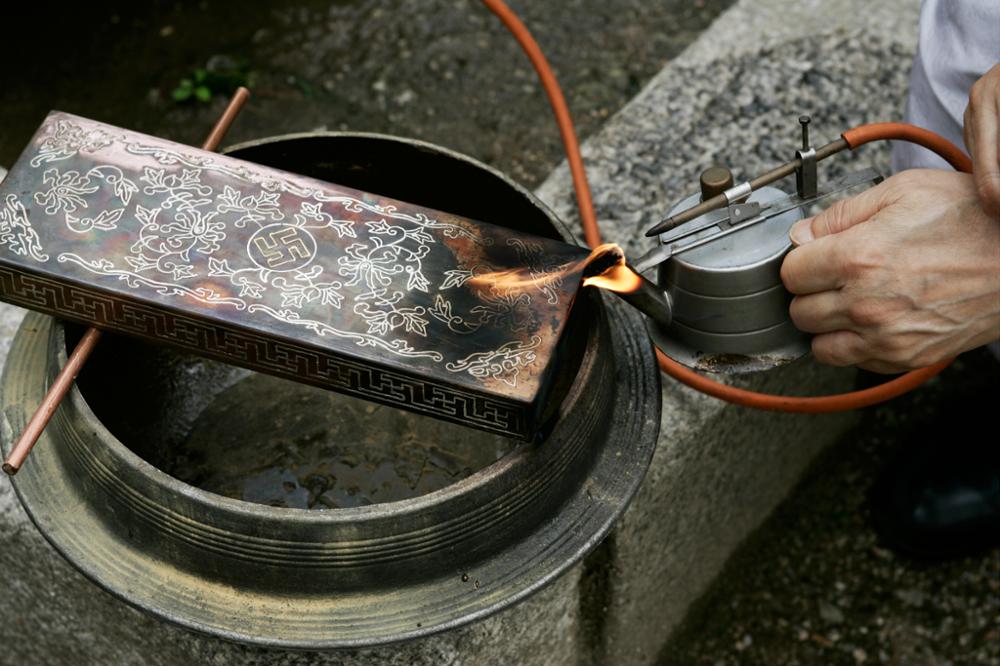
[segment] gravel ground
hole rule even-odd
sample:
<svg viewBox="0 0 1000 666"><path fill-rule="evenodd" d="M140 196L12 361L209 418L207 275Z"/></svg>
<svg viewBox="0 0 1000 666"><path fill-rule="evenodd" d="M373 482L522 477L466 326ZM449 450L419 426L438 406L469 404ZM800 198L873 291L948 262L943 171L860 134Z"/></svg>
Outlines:
<svg viewBox="0 0 1000 666"><path fill-rule="evenodd" d="M867 409L857 429L821 458L783 506L733 557L726 569L659 658L661 666L888 664L896 666L992 666L1000 664L1000 549L967 558L941 562L924 562L897 556L880 544L874 531L867 498L873 482L885 464L930 433L944 446L951 445L945 436L960 438L993 433L994 441L983 439L983 445L995 445L995 410L1000 401L1000 365L985 349L966 354L924 389L883 406Z"/></svg>

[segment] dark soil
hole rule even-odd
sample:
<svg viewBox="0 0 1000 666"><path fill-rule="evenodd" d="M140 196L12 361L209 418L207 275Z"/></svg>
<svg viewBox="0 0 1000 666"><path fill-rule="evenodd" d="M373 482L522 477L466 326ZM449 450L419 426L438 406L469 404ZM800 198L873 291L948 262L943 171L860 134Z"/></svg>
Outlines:
<svg viewBox="0 0 1000 666"><path fill-rule="evenodd" d="M475 0L306 0L290 3L281 0L115 3L100 0L86 3L28 3L18 6L18 20L6 22L4 67L0 76L0 107L4 123L0 138L0 165L10 166L49 110L58 109L183 142L200 144L225 104L228 88L249 81L254 95L227 137L227 143L313 129L373 131L419 138L450 147L495 165L526 185L535 186L563 157L559 135L533 69L498 20ZM511 2L544 49L562 83L581 135L592 133L673 56L685 48L731 0L612 1L576 0L569 2ZM211 100L175 103L171 93L198 70L205 69Z"/></svg>

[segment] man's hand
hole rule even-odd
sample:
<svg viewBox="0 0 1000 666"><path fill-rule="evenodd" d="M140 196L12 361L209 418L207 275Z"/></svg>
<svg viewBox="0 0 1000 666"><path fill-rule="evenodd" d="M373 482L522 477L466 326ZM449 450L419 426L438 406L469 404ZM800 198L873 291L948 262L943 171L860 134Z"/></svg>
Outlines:
<svg viewBox="0 0 1000 666"><path fill-rule="evenodd" d="M993 67L974 84L971 90L963 121L964 141L973 159L973 173L979 198L983 208L989 214L1000 219L1000 62Z"/></svg>
<svg viewBox="0 0 1000 666"><path fill-rule="evenodd" d="M797 328L816 335L811 346L818 361L834 365L856 365L877 372L892 373L923 367L1000 338L1000 222L983 210L972 175L934 170L910 170L897 175L855 197L838 202L815 217L796 222L789 235L796 246L785 258L780 275L784 284L795 296L789 310Z"/></svg>

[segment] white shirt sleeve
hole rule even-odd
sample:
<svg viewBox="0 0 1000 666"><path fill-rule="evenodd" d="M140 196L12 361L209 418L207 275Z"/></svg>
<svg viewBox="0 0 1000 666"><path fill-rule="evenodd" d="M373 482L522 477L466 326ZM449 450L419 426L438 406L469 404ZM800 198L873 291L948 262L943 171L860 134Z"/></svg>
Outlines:
<svg viewBox="0 0 1000 666"><path fill-rule="evenodd" d="M987 70L1000 61L1000 0L923 0L921 6L918 46L913 65L905 121L937 132L963 149L963 117L970 88ZM894 142L892 157L892 170L896 172L909 168L950 168L945 161L927 149L905 142Z"/></svg>

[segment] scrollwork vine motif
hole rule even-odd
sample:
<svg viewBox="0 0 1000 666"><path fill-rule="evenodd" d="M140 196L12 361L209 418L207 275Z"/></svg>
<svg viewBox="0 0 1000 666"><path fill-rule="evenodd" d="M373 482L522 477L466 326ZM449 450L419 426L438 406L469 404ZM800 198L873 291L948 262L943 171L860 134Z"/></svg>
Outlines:
<svg viewBox="0 0 1000 666"><path fill-rule="evenodd" d="M45 262L49 261L49 255L45 254L38 235L29 220L26 210L15 194L9 194L5 197L3 207L0 211L0 245L5 247L16 255L30 257L36 261Z"/></svg>
<svg viewBox="0 0 1000 666"><path fill-rule="evenodd" d="M31 159L30 165L36 168L45 163L63 160L83 152L93 152L111 145L114 141L113 136L107 132L96 128L92 129L86 129L66 120L59 120L52 125L50 131L43 139L38 148L38 154Z"/></svg>
<svg viewBox="0 0 1000 666"><path fill-rule="evenodd" d="M34 199L37 204L44 206L45 214L54 215L62 210L67 228L76 233L85 233L93 230L108 231L114 230L138 188L118 167L111 165L94 166L82 175L73 169L60 173L57 168L48 169L43 174L43 183L48 184L48 189L34 193ZM85 196L95 193L100 189L100 185L93 183L95 179L102 180L111 185L114 195L123 203L121 208L105 208L94 217L82 217L75 215L77 210L90 208Z"/></svg>
<svg viewBox="0 0 1000 666"><path fill-rule="evenodd" d="M446 369L452 372L467 372L475 377L483 379L489 378L499 380L512 387L516 386L520 368L532 364L536 359L536 349L541 343L541 338L533 335L528 343L518 340L511 341L492 351L473 353L458 361L445 364Z"/></svg>

